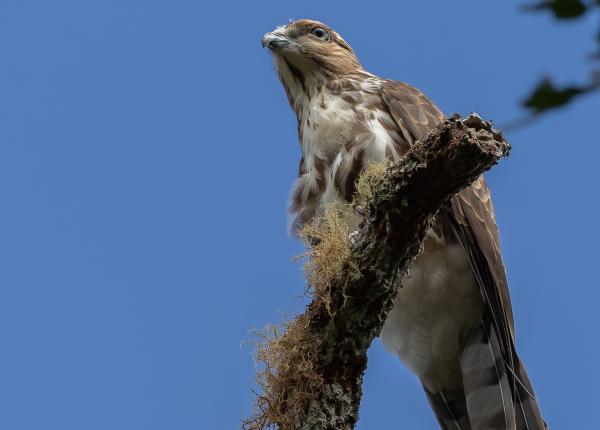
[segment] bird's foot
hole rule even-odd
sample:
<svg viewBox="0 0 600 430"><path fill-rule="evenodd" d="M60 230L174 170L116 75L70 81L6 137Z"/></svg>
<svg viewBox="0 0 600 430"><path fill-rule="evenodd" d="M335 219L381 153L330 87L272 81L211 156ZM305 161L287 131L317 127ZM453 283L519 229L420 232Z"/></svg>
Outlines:
<svg viewBox="0 0 600 430"><path fill-rule="evenodd" d="M352 246L353 246L357 243L359 235L359 231L357 230L349 234L348 239L351 245Z"/></svg>

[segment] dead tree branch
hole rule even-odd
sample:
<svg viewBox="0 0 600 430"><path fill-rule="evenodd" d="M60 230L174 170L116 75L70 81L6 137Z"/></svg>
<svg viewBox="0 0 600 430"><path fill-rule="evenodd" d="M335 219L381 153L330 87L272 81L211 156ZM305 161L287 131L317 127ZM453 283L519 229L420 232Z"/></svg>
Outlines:
<svg viewBox="0 0 600 430"><path fill-rule="evenodd" d="M290 373L283 388L258 402L259 415L245 424L245 428L266 428L270 426L293 430L323 429L348 430L353 429L358 419L363 375L367 365L367 351L373 339L378 336L397 291L402 277L417 254L436 213L451 197L508 154L510 146L492 126L474 114L462 120L456 115L441 124L424 139L413 146L400 162L389 167L380 186L376 189L367 206L366 217L352 244L350 261L332 282L327 307L320 300L313 300L293 324L302 324L302 329L294 332L291 342L303 358L303 368L310 367L310 375L318 384L308 385L302 372ZM309 386L308 396L300 396L299 392L306 393ZM274 369L285 372L290 369Z"/></svg>

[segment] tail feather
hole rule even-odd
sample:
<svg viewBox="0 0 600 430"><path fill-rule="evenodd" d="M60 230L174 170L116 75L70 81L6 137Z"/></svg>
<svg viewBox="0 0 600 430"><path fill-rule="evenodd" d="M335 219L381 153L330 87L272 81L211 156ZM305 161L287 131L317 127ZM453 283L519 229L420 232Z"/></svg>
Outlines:
<svg viewBox="0 0 600 430"><path fill-rule="evenodd" d="M547 423L543 420L541 412L536 400L533 389L524 365L519 359L516 363L517 373L516 398L516 420L517 430L541 430L548 429Z"/></svg>
<svg viewBox="0 0 600 430"><path fill-rule="evenodd" d="M460 358L460 366L463 380L462 389L452 391L444 389L434 392L424 388L429 401L442 429L447 430L546 430L547 426L543 420L524 366L515 355L515 367L514 371L505 361L501 350L498 338L490 323L483 322L466 337Z"/></svg>
<svg viewBox="0 0 600 430"><path fill-rule="evenodd" d="M428 400L435 414L440 426L444 430L472 430L466 408L465 395L463 390L452 391L450 390L442 390L435 393L430 391L424 387Z"/></svg>
<svg viewBox="0 0 600 430"><path fill-rule="evenodd" d="M513 397L498 339L494 331L489 325L482 322L469 336L460 358L460 363L463 376L463 387L465 392L466 404L470 422L473 429L495 429L502 430L506 429L515 430L516 426Z"/></svg>

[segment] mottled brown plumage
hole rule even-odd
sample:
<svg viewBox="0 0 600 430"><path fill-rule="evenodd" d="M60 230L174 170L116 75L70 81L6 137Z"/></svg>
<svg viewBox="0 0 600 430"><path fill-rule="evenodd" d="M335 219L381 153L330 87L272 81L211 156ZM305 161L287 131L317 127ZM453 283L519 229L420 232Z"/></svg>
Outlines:
<svg viewBox="0 0 600 430"><path fill-rule="evenodd" d="M469 187L460 192L440 213L430 234L425 241L423 253L411 267L412 276L405 278L382 332L383 340L421 380L441 426L450 429L543 429L544 425L526 373L515 351L513 317L490 192L481 176ZM276 68L298 122L298 131L302 152L298 179L292 192L290 208L294 231L318 215L328 203L353 201L357 176L367 164L389 158L397 161L416 140L420 139L444 119L444 115L423 93L408 84L380 78L364 70L351 47L333 29L318 21L298 20L263 36L263 44L273 51Z"/></svg>

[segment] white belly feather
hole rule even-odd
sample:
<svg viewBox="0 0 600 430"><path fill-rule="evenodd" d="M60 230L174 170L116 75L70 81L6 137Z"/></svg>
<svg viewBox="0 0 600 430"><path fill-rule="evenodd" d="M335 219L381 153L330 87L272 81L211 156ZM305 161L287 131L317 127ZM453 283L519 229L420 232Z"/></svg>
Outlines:
<svg viewBox="0 0 600 430"><path fill-rule="evenodd" d="M476 281L464 250L459 244L436 244L433 250L425 248L424 253L415 260L410 269L410 273L402 280L401 287L382 330L381 337L386 349L396 353L400 358L422 381L427 388L434 390L438 387L452 388L460 385L460 372L456 365L459 352L459 340L473 323L479 319L481 302Z"/></svg>

